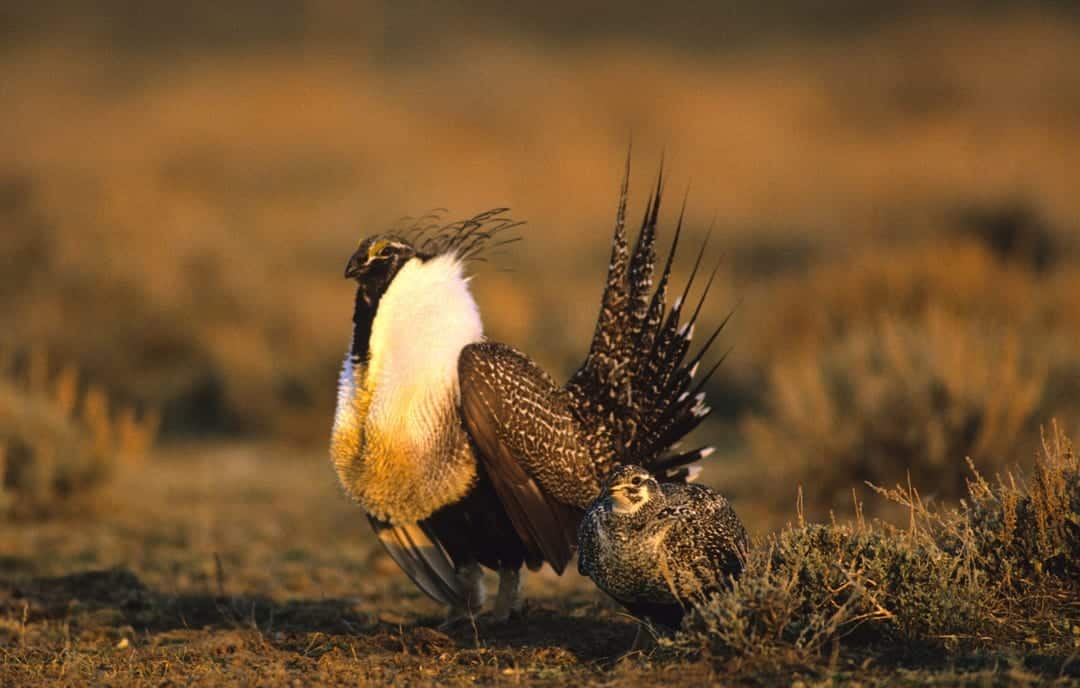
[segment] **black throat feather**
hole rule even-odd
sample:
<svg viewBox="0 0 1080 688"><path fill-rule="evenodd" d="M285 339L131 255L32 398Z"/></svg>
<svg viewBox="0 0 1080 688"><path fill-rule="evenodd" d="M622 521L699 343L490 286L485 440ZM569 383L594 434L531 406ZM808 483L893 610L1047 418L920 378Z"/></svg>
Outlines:
<svg viewBox="0 0 1080 688"><path fill-rule="evenodd" d="M353 320L354 324L353 341L350 354L354 364L367 364L370 352L370 339L374 320L382 297L389 287L392 280L408 259L396 256L390 259L373 261L367 268L363 277L358 282L355 299Z"/></svg>
<svg viewBox="0 0 1080 688"><path fill-rule="evenodd" d="M367 364L370 351L370 340L373 321L382 295L382 291L377 291L373 294L369 294L363 285L357 288L356 293L353 318L354 327L352 344L350 354L353 364Z"/></svg>

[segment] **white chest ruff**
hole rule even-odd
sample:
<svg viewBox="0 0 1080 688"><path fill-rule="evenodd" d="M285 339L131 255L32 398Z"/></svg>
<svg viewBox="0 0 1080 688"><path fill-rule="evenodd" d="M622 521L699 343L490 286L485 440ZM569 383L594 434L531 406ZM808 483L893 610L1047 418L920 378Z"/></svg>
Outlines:
<svg viewBox="0 0 1080 688"><path fill-rule="evenodd" d="M369 364L366 385L373 393L367 421L385 435L396 437L415 452L426 453L436 439L441 412L459 401L458 360L462 347L482 339L482 323L458 261L451 256L440 256L425 262L415 259L403 266L381 299L372 327Z"/></svg>
<svg viewBox="0 0 1080 688"><path fill-rule="evenodd" d="M393 522L411 522L424 518L440 507L460 499L475 480L476 467L458 417L459 391L457 367L461 348L482 338L482 323L459 262L451 256L440 256L424 262L414 259L401 268L381 298L371 329L368 366L355 368L347 358L342 372L331 452L340 478L347 491L370 513Z"/></svg>

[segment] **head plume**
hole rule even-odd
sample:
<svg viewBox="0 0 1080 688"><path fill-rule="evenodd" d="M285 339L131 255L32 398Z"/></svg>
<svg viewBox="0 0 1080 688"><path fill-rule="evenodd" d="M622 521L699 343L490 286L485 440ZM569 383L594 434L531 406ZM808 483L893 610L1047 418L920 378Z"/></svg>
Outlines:
<svg viewBox="0 0 1080 688"><path fill-rule="evenodd" d="M494 208L469 218L446 224L441 221L445 209L438 209L418 218L407 217L398 222L391 231L410 241L420 255L431 257L451 253L464 261L485 261L485 253L522 239L511 231L525 224L507 216L508 208Z"/></svg>

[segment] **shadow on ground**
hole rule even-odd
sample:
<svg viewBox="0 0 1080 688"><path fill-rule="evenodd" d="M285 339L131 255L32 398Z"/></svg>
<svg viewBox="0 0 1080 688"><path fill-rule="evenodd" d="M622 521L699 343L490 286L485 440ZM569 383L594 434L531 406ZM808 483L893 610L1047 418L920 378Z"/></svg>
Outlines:
<svg viewBox="0 0 1080 688"><path fill-rule="evenodd" d="M177 631L257 631L266 641L286 651L292 640L308 639L314 634L365 639L386 651L428 655L484 647L494 650L534 650L542 648L562 648L580 661L599 662L613 661L629 650L637 627L632 621L592 614L568 616L566 609L537 603L526 609L527 622L496 623L483 615L441 628L441 619L363 611L356 599L339 598L274 600L260 595L171 594L151 589L129 570L120 568L82 572L63 576L13 580L3 575L13 567L0 567L0 615L21 619L23 624L64 622L76 629L86 626L126 629L137 635L157 635Z"/></svg>

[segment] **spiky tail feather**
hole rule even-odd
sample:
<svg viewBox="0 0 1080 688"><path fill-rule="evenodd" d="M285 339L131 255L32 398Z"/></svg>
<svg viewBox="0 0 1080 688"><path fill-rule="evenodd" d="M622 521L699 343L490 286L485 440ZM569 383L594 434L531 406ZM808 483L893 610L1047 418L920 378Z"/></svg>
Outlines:
<svg viewBox="0 0 1080 688"><path fill-rule="evenodd" d="M709 237L702 243L683 293L668 308L667 295L673 261L684 224L686 202L684 198L665 265L653 290L656 256L655 244L663 190L662 164L632 253L629 248L625 229L630 165L629 158L621 187L606 285L592 345L585 361L566 386L579 403L582 420L587 424L606 426L618 451L611 464L597 466L604 473L615 463L638 463L664 478L685 480L690 473L684 466L713 453L710 446L673 454L674 446L705 419L712 410L706 405L703 388L719 366L723 356L702 376L697 376L699 366L728 321L730 314L717 326L700 349L687 361L694 329L718 271L714 268L692 313L684 320L683 311L701 265Z"/></svg>

